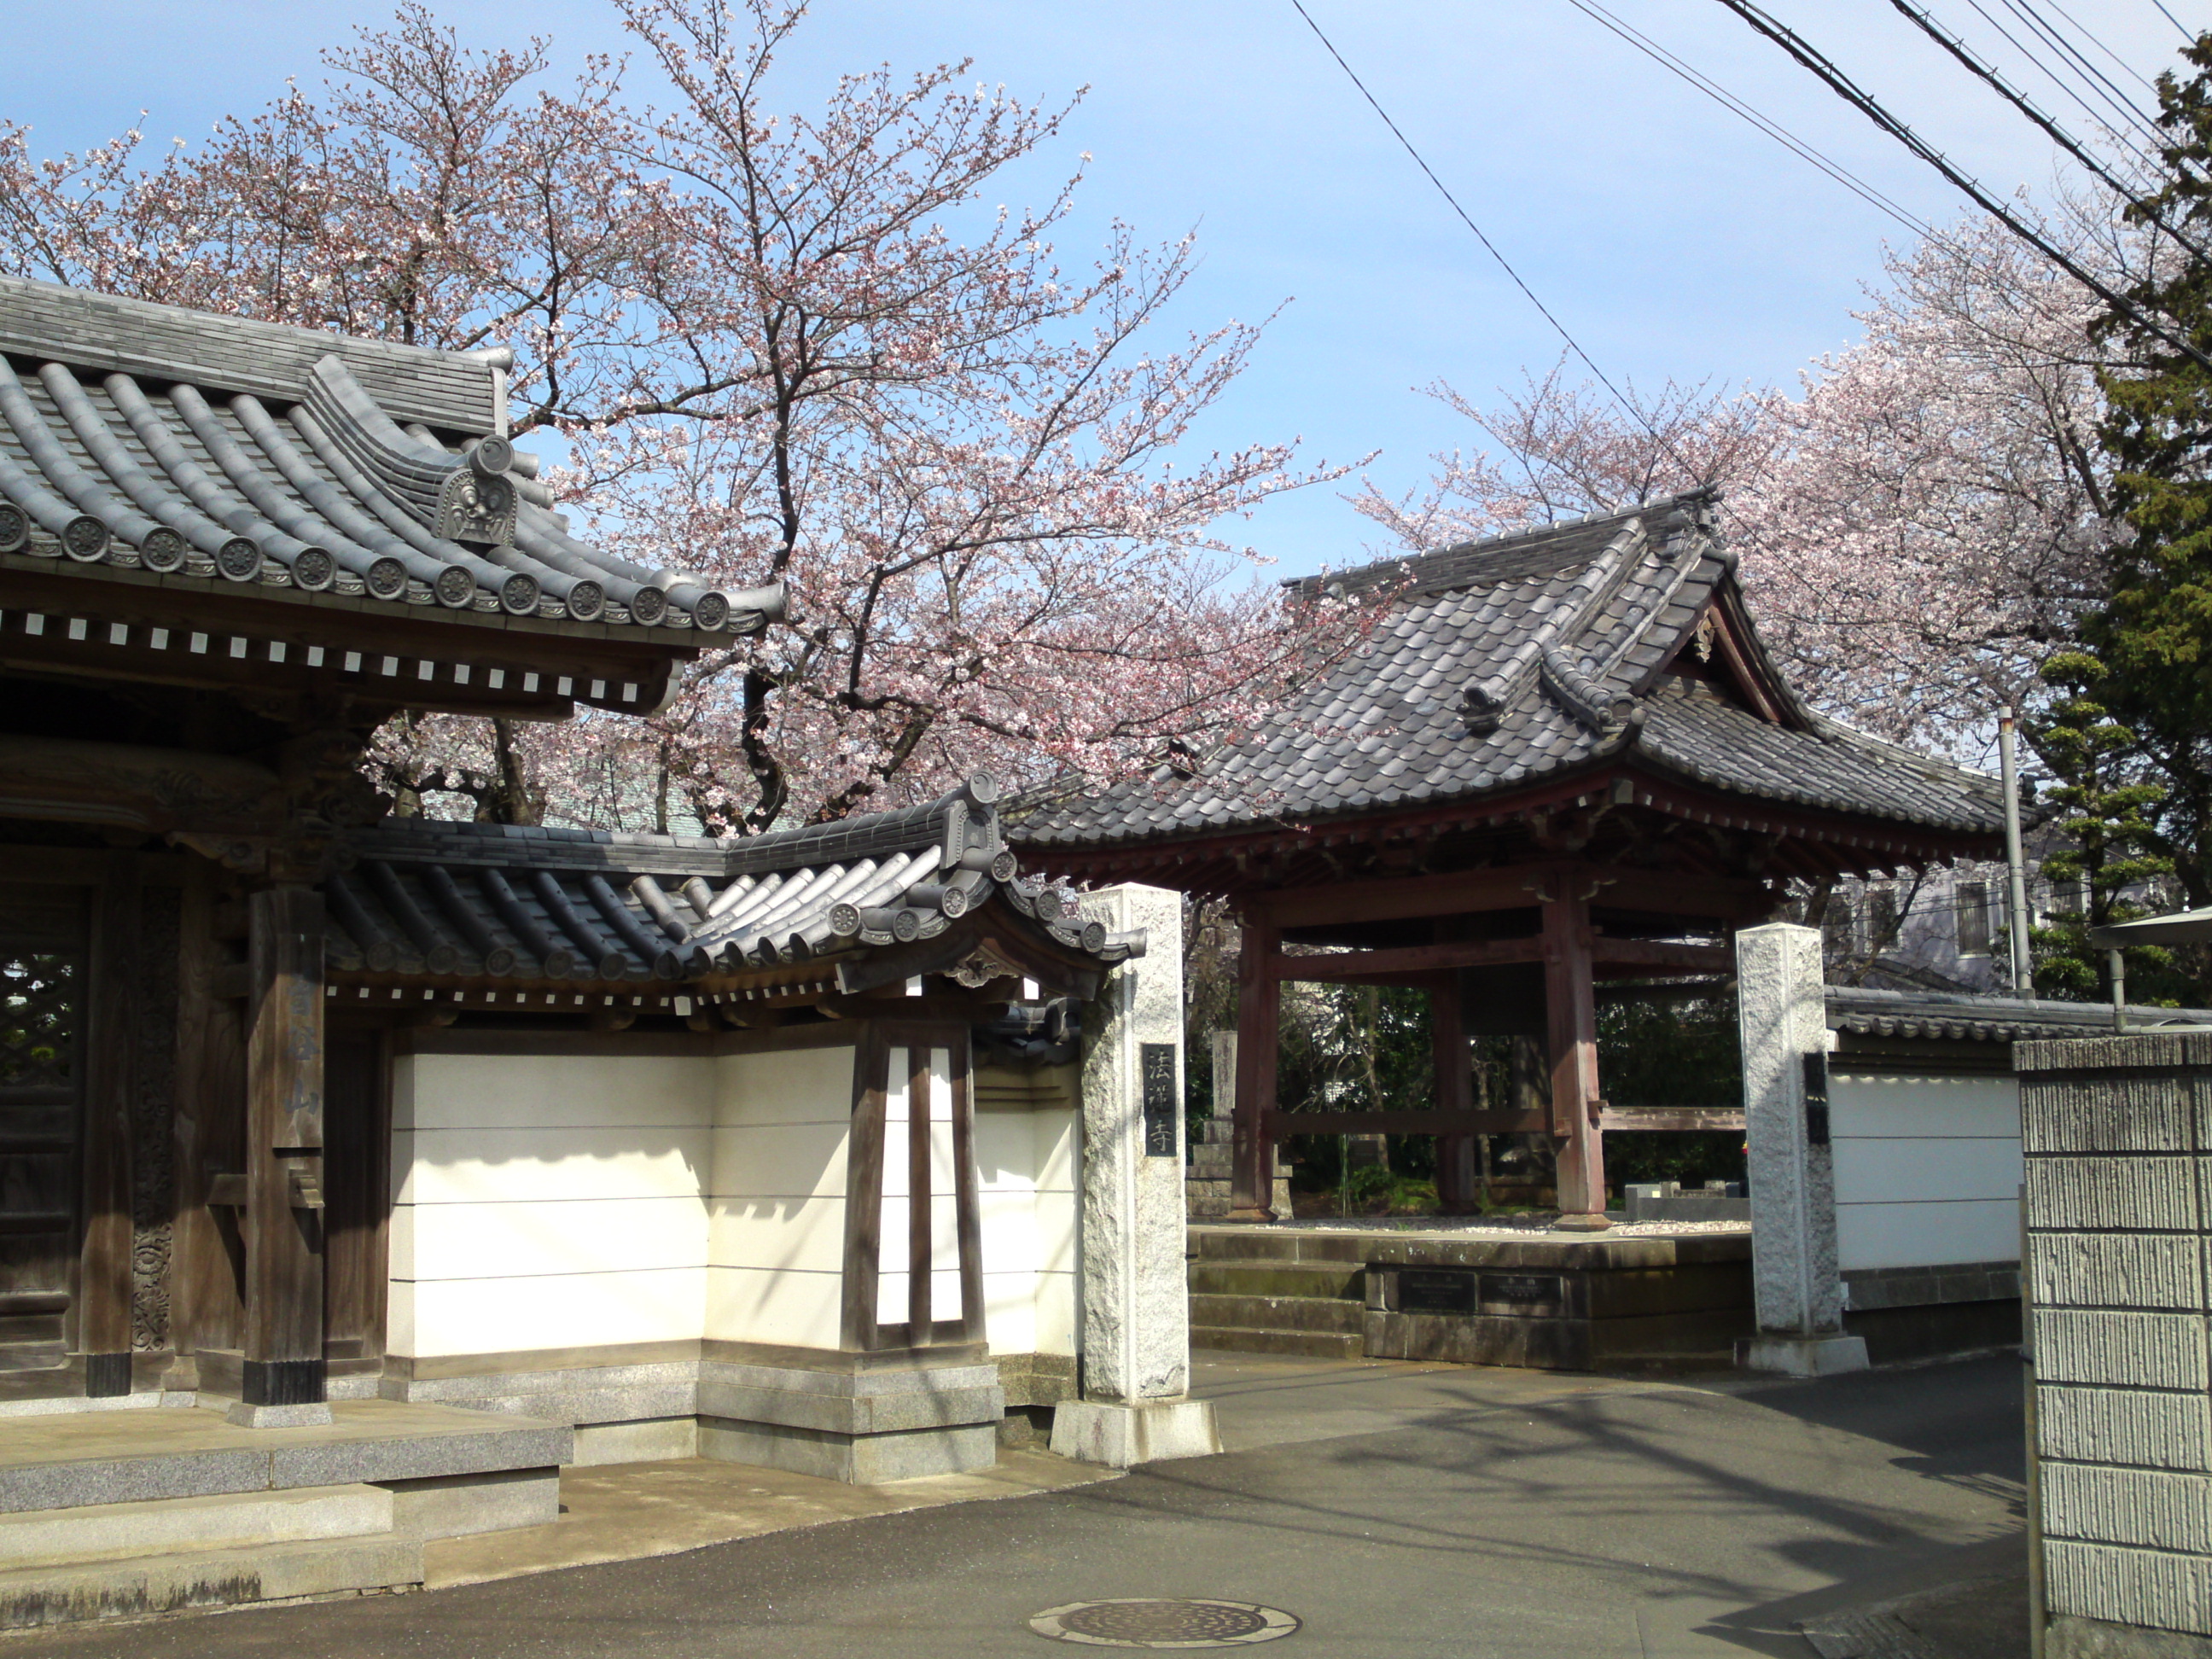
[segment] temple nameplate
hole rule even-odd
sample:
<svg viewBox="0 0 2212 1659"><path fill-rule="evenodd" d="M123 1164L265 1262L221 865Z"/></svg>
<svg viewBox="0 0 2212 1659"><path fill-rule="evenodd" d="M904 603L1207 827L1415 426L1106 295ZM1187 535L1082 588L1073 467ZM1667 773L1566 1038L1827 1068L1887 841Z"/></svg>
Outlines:
<svg viewBox="0 0 2212 1659"><path fill-rule="evenodd" d="M1179 1103L1176 1085L1177 1059L1176 1044L1146 1042L1139 1045L1145 1152L1147 1157L1174 1157L1177 1155Z"/></svg>

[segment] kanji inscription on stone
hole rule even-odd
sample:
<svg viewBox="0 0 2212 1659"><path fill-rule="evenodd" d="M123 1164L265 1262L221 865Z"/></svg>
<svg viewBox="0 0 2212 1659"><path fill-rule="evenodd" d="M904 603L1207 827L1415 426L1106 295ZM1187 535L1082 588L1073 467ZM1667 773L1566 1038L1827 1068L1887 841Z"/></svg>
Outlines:
<svg viewBox="0 0 2212 1659"><path fill-rule="evenodd" d="M1146 1042L1139 1045L1142 1085L1142 1108L1146 1156L1174 1158L1177 1152L1177 1121L1180 1107L1176 1082L1176 1044Z"/></svg>

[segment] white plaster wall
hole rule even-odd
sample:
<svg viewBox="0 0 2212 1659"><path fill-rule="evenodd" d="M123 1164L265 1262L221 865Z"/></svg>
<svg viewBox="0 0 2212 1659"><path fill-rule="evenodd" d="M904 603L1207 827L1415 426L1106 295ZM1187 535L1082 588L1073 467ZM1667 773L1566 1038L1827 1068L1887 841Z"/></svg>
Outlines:
<svg viewBox="0 0 2212 1659"><path fill-rule="evenodd" d="M401 1057L395 1067L388 1344L392 1353L420 1357L682 1340L700 1335L708 1260L705 1188L713 1140L714 1061L701 1057L416 1055Z"/></svg>
<svg viewBox="0 0 2212 1659"><path fill-rule="evenodd" d="M713 1149L707 1196L708 1219L704 1335L723 1340L835 1348L839 1343L848 1155L856 1050L848 1046L723 1057L714 1062Z"/></svg>
<svg viewBox="0 0 2212 1659"><path fill-rule="evenodd" d="M916 1189L913 1176L912 1120L916 1109L927 1111L929 1261L922 1267L929 1273L932 1322L955 1321L963 1316L958 1260L957 1213L950 1049L935 1047L929 1051L927 1099L918 1105L909 1098L914 1060L908 1048L895 1045L889 1049L882 1193L878 1218L878 1322L899 1325L908 1319L912 1195Z"/></svg>
<svg viewBox="0 0 2212 1659"><path fill-rule="evenodd" d="M717 1057L402 1056L395 1068L388 1351L411 1357L507 1352L701 1338L832 1349L839 1343L848 1136L856 1050L845 1047ZM1076 1336L1077 1124L1070 1108L996 1110L980 1090L976 1122L988 1334L994 1352L1074 1353ZM941 1053L933 1088L933 1297L940 1317L955 1317L961 1304L950 1154L950 1088ZM884 1301L893 1323L905 1318L903 1162L887 1158ZM898 1149L904 1149L903 1066L894 1067Z"/></svg>
<svg viewBox="0 0 2212 1659"><path fill-rule="evenodd" d="M1831 1114L1839 1266L1844 1270L2019 1260L2019 1188L2022 1176L2019 1086L2014 1077L1853 1073L1838 1067L1831 1076Z"/></svg>
<svg viewBox="0 0 2212 1659"><path fill-rule="evenodd" d="M975 1121L988 1340L994 1353L1075 1353L1077 1325L1077 1121L1073 1107L1017 1104L1018 1093L979 1086Z"/></svg>

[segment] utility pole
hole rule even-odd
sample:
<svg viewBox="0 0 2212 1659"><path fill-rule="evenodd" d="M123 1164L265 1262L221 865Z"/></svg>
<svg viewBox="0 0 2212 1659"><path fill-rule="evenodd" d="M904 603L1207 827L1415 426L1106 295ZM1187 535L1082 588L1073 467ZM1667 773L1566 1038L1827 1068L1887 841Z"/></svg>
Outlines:
<svg viewBox="0 0 2212 1659"><path fill-rule="evenodd" d="M2023 998L2033 994L2029 952L2027 906L2021 835L2016 756L2015 717L2011 705L2004 704L1998 710L2002 788L2004 795L2004 818L2009 886L2009 926L2008 929L2013 990Z"/></svg>

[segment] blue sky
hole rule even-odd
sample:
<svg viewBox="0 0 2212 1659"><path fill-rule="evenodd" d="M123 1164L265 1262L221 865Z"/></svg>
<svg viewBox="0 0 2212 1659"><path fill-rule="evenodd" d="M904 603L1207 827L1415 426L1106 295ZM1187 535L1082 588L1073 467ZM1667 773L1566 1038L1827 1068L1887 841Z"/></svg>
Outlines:
<svg viewBox="0 0 2212 1659"><path fill-rule="evenodd" d="M975 77L1042 100L1091 86L1056 160L1092 152L1083 215L1060 245L1072 262L1115 216L1159 239L1196 228L1205 262L1175 321L1192 329L1284 307L1247 374L1197 434L1203 447L1299 436L1312 459L1350 459L1379 449L1370 472L1393 490L1419 481L1431 453L1472 435L1415 387L1446 379L1480 400L1553 362L1560 344L1397 147L1285 0L1130 0L1081 8L1002 0L820 0L787 67L787 102L799 108L837 70L973 58ZM1559 0L1389 5L1308 0L1309 9L1490 236L1614 379L1790 384L1812 357L1850 344L1863 283L1878 277L1883 244L1906 233ZM79 148L144 118L149 140L198 139L222 113L258 107L289 77L319 79L318 50L389 12L372 0L77 1L0 9L0 114L33 125L43 149ZM1987 183L2007 189L2050 181L2051 149L1879 0L1769 0L1769 9L1811 38ZM1964 205L1944 185L1711 0L1612 0L1614 11L1923 216L1949 217ZM1274 501L1223 533L1259 547L1287 575L1358 559L1371 529L1327 485ZM550 36L558 62L625 47L611 9L598 0L449 0L435 9L477 44L512 43L520 30ZM2064 0L2065 9L2144 75L2172 64L2180 36L2148 0ZM2078 128L2083 124L1964 0L1936 0L1937 15L1990 50ZM2212 24L2203 0L2166 0L2185 24Z"/></svg>

